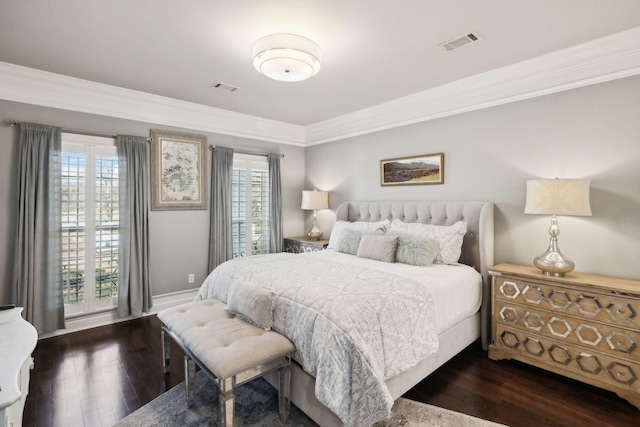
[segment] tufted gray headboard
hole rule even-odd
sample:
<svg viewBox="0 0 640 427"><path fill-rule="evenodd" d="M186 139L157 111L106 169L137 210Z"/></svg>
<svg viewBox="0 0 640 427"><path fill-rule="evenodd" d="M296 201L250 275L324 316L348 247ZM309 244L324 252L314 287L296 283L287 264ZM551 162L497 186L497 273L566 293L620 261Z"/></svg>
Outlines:
<svg viewBox="0 0 640 427"><path fill-rule="evenodd" d="M461 220L467 222L467 233L464 238L460 262L472 266L483 276L483 303L481 309L481 334L483 349L487 347L489 338L490 286L489 270L494 264L494 204L490 202L474 201L449 201L429 202L425 201L387 202L345 202L338 207L336 220L341 221L364 221L369 222L387 219L399 219L405 222L441 225L450 225Z"/></svg>

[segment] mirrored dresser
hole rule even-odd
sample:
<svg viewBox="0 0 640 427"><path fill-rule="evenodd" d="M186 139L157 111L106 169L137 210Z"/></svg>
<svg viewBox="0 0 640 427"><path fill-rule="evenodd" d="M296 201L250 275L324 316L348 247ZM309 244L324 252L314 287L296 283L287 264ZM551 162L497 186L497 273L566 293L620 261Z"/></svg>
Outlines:
<svg viewBox="0 0 640 427"><path fill-rule="evenodd" d="M533 266L501 264L489 270L492 277L492 343L489 347L489 357L494 360L505 359L514 359L614 392L640 409L640 281L572 272L563 277L546 276Z"/></svg>

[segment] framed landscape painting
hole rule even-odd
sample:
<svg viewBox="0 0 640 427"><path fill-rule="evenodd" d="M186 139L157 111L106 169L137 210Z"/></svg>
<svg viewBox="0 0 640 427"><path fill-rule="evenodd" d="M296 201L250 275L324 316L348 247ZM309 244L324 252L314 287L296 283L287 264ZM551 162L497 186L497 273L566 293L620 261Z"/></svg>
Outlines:
<svg viewBox="0 0 640 427"><path fill-rule="evenodd" d="M444 184L444 153L436 153L409 157L380 160L380 178L381 186L409 185Z"/></svg>
<svg viewBox="0 0 640 427"><path fill-rule="evenodd" d="M178 210L207 209L206 176L206 136L196 135L151 129L151 140L151 210Z"/></svg>

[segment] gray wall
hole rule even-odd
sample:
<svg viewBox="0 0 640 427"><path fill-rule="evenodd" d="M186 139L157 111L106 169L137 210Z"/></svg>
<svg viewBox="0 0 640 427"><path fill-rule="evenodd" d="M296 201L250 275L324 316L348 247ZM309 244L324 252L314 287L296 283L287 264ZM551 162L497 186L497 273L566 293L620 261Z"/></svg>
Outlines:
<svg viewBox="0 0 640 427"><path fill-rule="evenodd" d="M311 147L307 149L207 133L209 143L247 150L278 151L285 154L282 165L285 236L299 235L311 226L310 214L300 210L301 189L331 190L331 210L318 212L319 227L328 236L335 219L335 209L343 200L446 200L467 199L488 200L496 203L496 262L530 263L532 258L544 251L548 242L548 217L523 215L525 180L536 178L591 178L592 217L564 217L560 219L560 248L576 262L576 271L580 271L640 279L640 150L640 76L624 79L469 113ZM196 287L207 275L208 211L150 212L152 285L154 296ZM17 128L2 127L0 132L0 302L6 302L12 272L17 162ZM147 135L150 128L168 128L151 124L0 101L1 120L11 119L120 134ZM445 184L384 188L379 185L379 159L445 152ZM188 273L196 273L196 286L187 284Z"/></svg>
<svg viewBox="0 0 640 427"><path fill-rule="evenodd" d="M548 246L549 217L524 214L525 180L540 178L586 178L591 180L592 217L561 217L559 243L562 252L575 262L577 271L640 279L640 77L636 76L501 106L307 148L306 158L307 186L330 191L331 211L319 211L319 229L329 230L335 220L335 208L345 200L487 200L496 203L496 261L528 264ZM381 187L379 183L379 160L438 152L445 153L445 183L441 185Z"/></svg>
<svg viewBox="0 0 640 427"><path fill-rule="evenodd" d="M207 275L209 216L209 210L191 211L151 211L149 215L151 278L154 296L198 287ZM0 281L0 303L9 303L8 295L12 276L15 227L17 172L17 157L18 127L1 126L0 131ZM280 152L286 156L281 160L283 196L284 236L300 234L303 230L304 214L300 209L300 200L304 182L304 148L214 134L205 134L209 144L262 152ZM147 136L151 128L164 129L203 134L185 129L170 128L151 124L41 107L12 102L0 101L1 121L11 119L53 125L65 128L80 129L130 135ZM195 273L195 284L188 284L187 277L189 273Z"/></svg>

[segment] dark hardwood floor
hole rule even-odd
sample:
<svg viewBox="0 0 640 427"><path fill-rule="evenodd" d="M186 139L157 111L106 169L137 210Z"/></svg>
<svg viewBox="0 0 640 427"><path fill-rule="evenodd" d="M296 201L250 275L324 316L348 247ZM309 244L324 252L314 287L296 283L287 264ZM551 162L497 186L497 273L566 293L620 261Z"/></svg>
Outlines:
<svg viewBox="0 0 640 427"><path fill-rule="evenodd" d="M173 347L171 374L166 376L162 373L160 322L154 315L143 318L42 340L38 344L34 353L35 367L31 374L30 391L24 413L24 426L68 427L81 426L109 426L172 387L183 381L182 352L177 346ZM491 361L476 342L407 393L405 397L516 427L523 426L640 426L640 411L614 394L513 361Z"/></svg>

